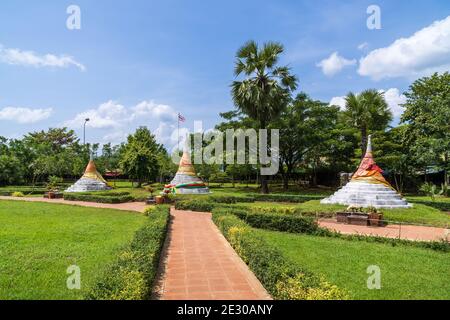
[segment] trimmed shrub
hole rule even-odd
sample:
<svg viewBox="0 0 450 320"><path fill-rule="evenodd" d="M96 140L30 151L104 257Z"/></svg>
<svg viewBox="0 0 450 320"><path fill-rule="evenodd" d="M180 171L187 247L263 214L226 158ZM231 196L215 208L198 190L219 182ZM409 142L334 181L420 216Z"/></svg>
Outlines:
<svg viewBox="0 0 450 320"><path fill-rule="evenodd" d="M134 197L126 192L110 193L104 192L106 193L64 193L64 199L70 201L83 201L87 202L108 203L112 204L117 203L123 203L127 202L134 201Z"/></svg>
<svg viewBox="0 0 450 320"><path fill-rule="evenodd" d="M264 286L275 299L295 300L298 299L306 300L319 299L348 299L348 294L344 291L333 285L326 282L323 278L290 263L277 248L273 247L257 234L244 222L234 215L229 213L226 210L216 209L213 212L213 220L235 250L255 274Z"/></svg>
<svg viewBox="0 0 450 320"><path fill-rule="evenodd" d="M273 202L282 202L301 203L312 200L316 200L324 198L322 197L324 196L316 195L299 195L279 194L255 194L250 196L256 201Z"/></svg>
<svg viewBox="0 0 450 320"><path fill-rule="evenodd" d="M414 203L421 204L443 211L450 211L450 202L431 201L419 200L412 200L409 202Z"/></svg>
<svg viewBox="0 0 450 320"><path fill-rule="evenodd" d="M246 222L251 226L255 228L265 229L277 231L296 233L306 233L311 234L317 232L319 228L317 223L313 217L289 214L259 213L253 211L239 210L233 210L230 212Z"/></svg>
<svg viewBox="0 0 450 320"><path fill-rule="evenodd" d="M215 206L217 204L210 202L206 201L192 200L185 200L183 201L177 201L175 204L175 208L178 210L186 210L202 212L211 212Z"/></svg>
<svg viewBox="0 0 450 320"><path fill-rule="evenodd" d="M111 264L88 292L84 298L91 300L141 300L150 298L152 290L152 286L158 270L161 251L165 240L170 216L168 206L159 206L149 210L148 219L143 227L136 232L131 243L124 248L119 254L117 260Z"/></svg>
<svg viewBox="0 0 450 320"><path fill-rule="evenodd" d="M327 211L323 209L319 210L312 210L308 208L307 209L300 207L285 207L275 206L271 207L254 205L248 209L251 211L257 213L285 214L298 215L314 217L318 216L322 218L333 218L338 210L331 210Z"/></svg>
<svg viewBox="0 0 450 320"><path fill-rule="evenodd" d="M45 189L37 188L34 189L30 188L18 188L16 189L4 189L0 190L0 196L11 196L12 193L16 192L20 192L24 194L31 195L45 195L43 194L47 191Z"/></svg>
<svg viewBox="0 0 450 320"><path fill-rule="evenodd" d="M217 203L227 204L246 203L250 203L255 201L255 199L251 196L240 196L242 197L236 196L229 196L221 195L215 196L217 195L213 195L208 197L207 201L209 201Z"/></svg>

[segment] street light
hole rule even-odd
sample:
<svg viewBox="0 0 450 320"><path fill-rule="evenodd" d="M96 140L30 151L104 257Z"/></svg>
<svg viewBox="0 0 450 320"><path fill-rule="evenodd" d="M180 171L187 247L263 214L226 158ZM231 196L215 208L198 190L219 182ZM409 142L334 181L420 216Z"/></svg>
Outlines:
<svg viewBox="0 0 450 320"><path fill-rule="evenodd" d="M91 120L88 118L86 118L83 126L83 145L87 144L86 143L85 135L86 133L86 123Z"/></svg>

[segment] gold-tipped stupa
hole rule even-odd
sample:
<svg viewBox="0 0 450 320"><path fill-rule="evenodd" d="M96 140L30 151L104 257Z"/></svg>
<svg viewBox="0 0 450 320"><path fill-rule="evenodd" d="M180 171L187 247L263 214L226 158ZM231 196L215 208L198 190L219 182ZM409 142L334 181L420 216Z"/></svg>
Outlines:
<svg viewBox="0 0 450 320"><path fill-rule="evenodd" d="M182 157L180 161L178 170L174 178L171 183L165 186L165 193L194 194L206 194L210 192L208 188L202 180L196 174L194 166L192 165L191 158L190 154L188 150L188 145L184 149Z"/></svg>
<svg viewBox="0 0 450 320"><path fill-rule="evenodd" d="M372 152L371 136L369 134L366 153L357 170L353 175L351 180L343 187L331 196L320 201L324 204L333 204L352 205L362 207L389 208L409 208L412 206L403 198L396 191L382 175L383 171L375 162Z"/></svg>
<svg viewBox="0 0 450 320"><path fill-rule="evenodd" d="M83 192L96 191L109 190L112 188L108 186L107 182L97 170L92 153L88 164L82 177L74 184L64 192Z"/></svg>

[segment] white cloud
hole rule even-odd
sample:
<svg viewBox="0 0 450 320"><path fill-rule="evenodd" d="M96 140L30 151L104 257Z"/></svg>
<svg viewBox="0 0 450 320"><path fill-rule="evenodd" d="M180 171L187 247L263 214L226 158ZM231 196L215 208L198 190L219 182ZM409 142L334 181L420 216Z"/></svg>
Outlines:
<svg viewBox="0 0 450 320"><path fill-rule="evenodd" d="M400 93L399 89L395 88L391 88L387 90L377 90L380 92L384 93L384 97L386 101L394 116L394 117L398 117L404 112L404 108L400 105L406 103L406 96ZM346 99L345 101L346 96L336 96L331 99L329 105L339 106L341 110L345 110ZM360 93L356 93L357 95Z"/></svg>
<svg viewBox="0 0 450 320"><path fill-rule="evenodd" d="M409 38L402 38L398 39L389 46L371 51L368 55L360 59L360 63L358 73L363 76L368 76L375 80L398 77L404 77L412 79L435 72L444 71L450 69L450 15L443 20L436 21L429 26L418 31Z"/></svg>
<svg viewBox="0 0 450 320"><path fill-rule="evenodd" d="M395 88L391 88L385 91L383 90L379 90L380 92L384 92L384 97L390 108L393 113L394 117L400 117L404 110L404 108L400 105L405 103L407 99L405 95L401 94L400 95L399 89Z"/></svg>
<svg viewBox="0 0 450 320"><path fill-rule="evenodd" d="M16 107L6 107L0 110L0 120L14 121L21 124L29 124L38 122L46 119L50 117L53 111L52 108L40 109L35 109Z"/></svg>
<svg viewBox="0 0 450 320"><path fill-rule="evenodd" d="M87 127L98 129L111 128L117 128L123 126L124 122L128 121L130 116L126 108L122 105L110 100L110 101L104 103L95 109L91 109L76 115L74 119L65 122L66 126L74 128L79 128L84 122L87 117L91 120L87 123Z"/></svg>
<svg viewBox="0 0 450 320"><path fill-rule="evenodd" d="M161 104L157 104L152 101L142 101L131 109L133 118L139 118L146 117L150 116L158 119L162 121L176 121L177 113L170 106Z"/></svg>
<svg viewBox="0 0 450 320"><path fill-rule="evenodd" d="M338 54L338 52L333 52L329 57L323 60L316 64L316 66L321 68L323 73L327 76L331 77L341 71L344 67L353 65L357 64L355 59L350 60L346 59Z"/></svg>
<svg viewBox="0 0 450 320"><path fill-rule="evenodd" d="M0 62L12 65L31 66L39 68L40 67L49 67L66 68L72 65L78 68L82 71L86 70L85 66L77 61L73 57L66 55L62 55L46 54L40 55L32 51L24 51L19 49L3 48L0 44Z"/></svg>
<svg viewBox="0 0 450 320"><path fill-rule="evenodd" d="M96 108L90 109L78 114L72 119L64 122L64 125L74 129L80 129L86 118L90 119L86 126L93 129L103 130L104 133L103 140L107 142L119 143L125 141L128 134L133 130L140 125L155 126L154 131L157 140L161 143L168 144L172 144L176 143L176 129L177 113L170 105L158 104L152 101L143 101L133 106L127 107L111 100L103 103ZM173 136L175 131L175 138Z"/></svg>
<svg viewBox="0 0 450 320"><path fill-rule="evenodd" d="M368 48L369 44L366 42L362 42L364 43L359 44L357 48L359 49L357 50L364 50Z"/></svg>
<svg viewBox="0 0 450 320"><path fill-rule="evenodd" d="M329 104L332 105L339 106L342 111L345 107L346 102L345 100L345 96L337 96L332 98Z"/></svg>

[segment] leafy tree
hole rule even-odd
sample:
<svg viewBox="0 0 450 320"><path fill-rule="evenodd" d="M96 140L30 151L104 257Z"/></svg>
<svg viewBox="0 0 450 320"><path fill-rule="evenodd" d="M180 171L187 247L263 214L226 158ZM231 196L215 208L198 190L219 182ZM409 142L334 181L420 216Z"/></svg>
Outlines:
<svg viewBox="0 0 450 320"><path fill-rule="evenodd" d="M295 76L290 74L289 68L285 66L277 66L279 55L285 50L280 43L268 42L260 49L255 41L249 41L238 50L234 73L236 77L244 75L245 79L241 81L237 80L232 83L232 96L234 103L238 110L247 115L252 119L257 121L259 129L266 129L269 124L273 119L277 118L286 107L291 98L291 92L297 88L297 80ZM262 193L268 193L269 190L266 176L261 176L261 189Z"/></svg>
<svg viewBox="0 0 450 320"><path fill-rule="evenodd" d="M442 74L436 73L429 77L424 77L417 80L411 85L406 93L407 100L404 106L406 109L402 116L402 122L409 124L406 132L407 142L415 156L425 166L435 164L439 165L445 172L445 182L447 186L450 182L449 178L450 166L450 73L446 72Z"/></svg>
<svg viewBox="0 0 450 320"><path fill-rule="evenodd" d="M369 134L374 131L385 130L392 120L393 116L384 97L383 93L381 93L374 89L370 89L362 92L361 94L357 95L351 92L345 97L346 105L343 114L348 126L353 127L358 129L360 133L361 143L361 148L362 156L364 156L367 144L367 139Z"/></svg>
<svg viewBox="0 0 450 320"><path fill-rule="evenodd" d="M139 188L145 180L156 180L160 166L158 162L158 154L161 148L161 146L157 143L153 134L145 127L139 127L133 135L129 135L121 155L120 164L123 172L131 178L136 180L138 184Z"/></svg>

